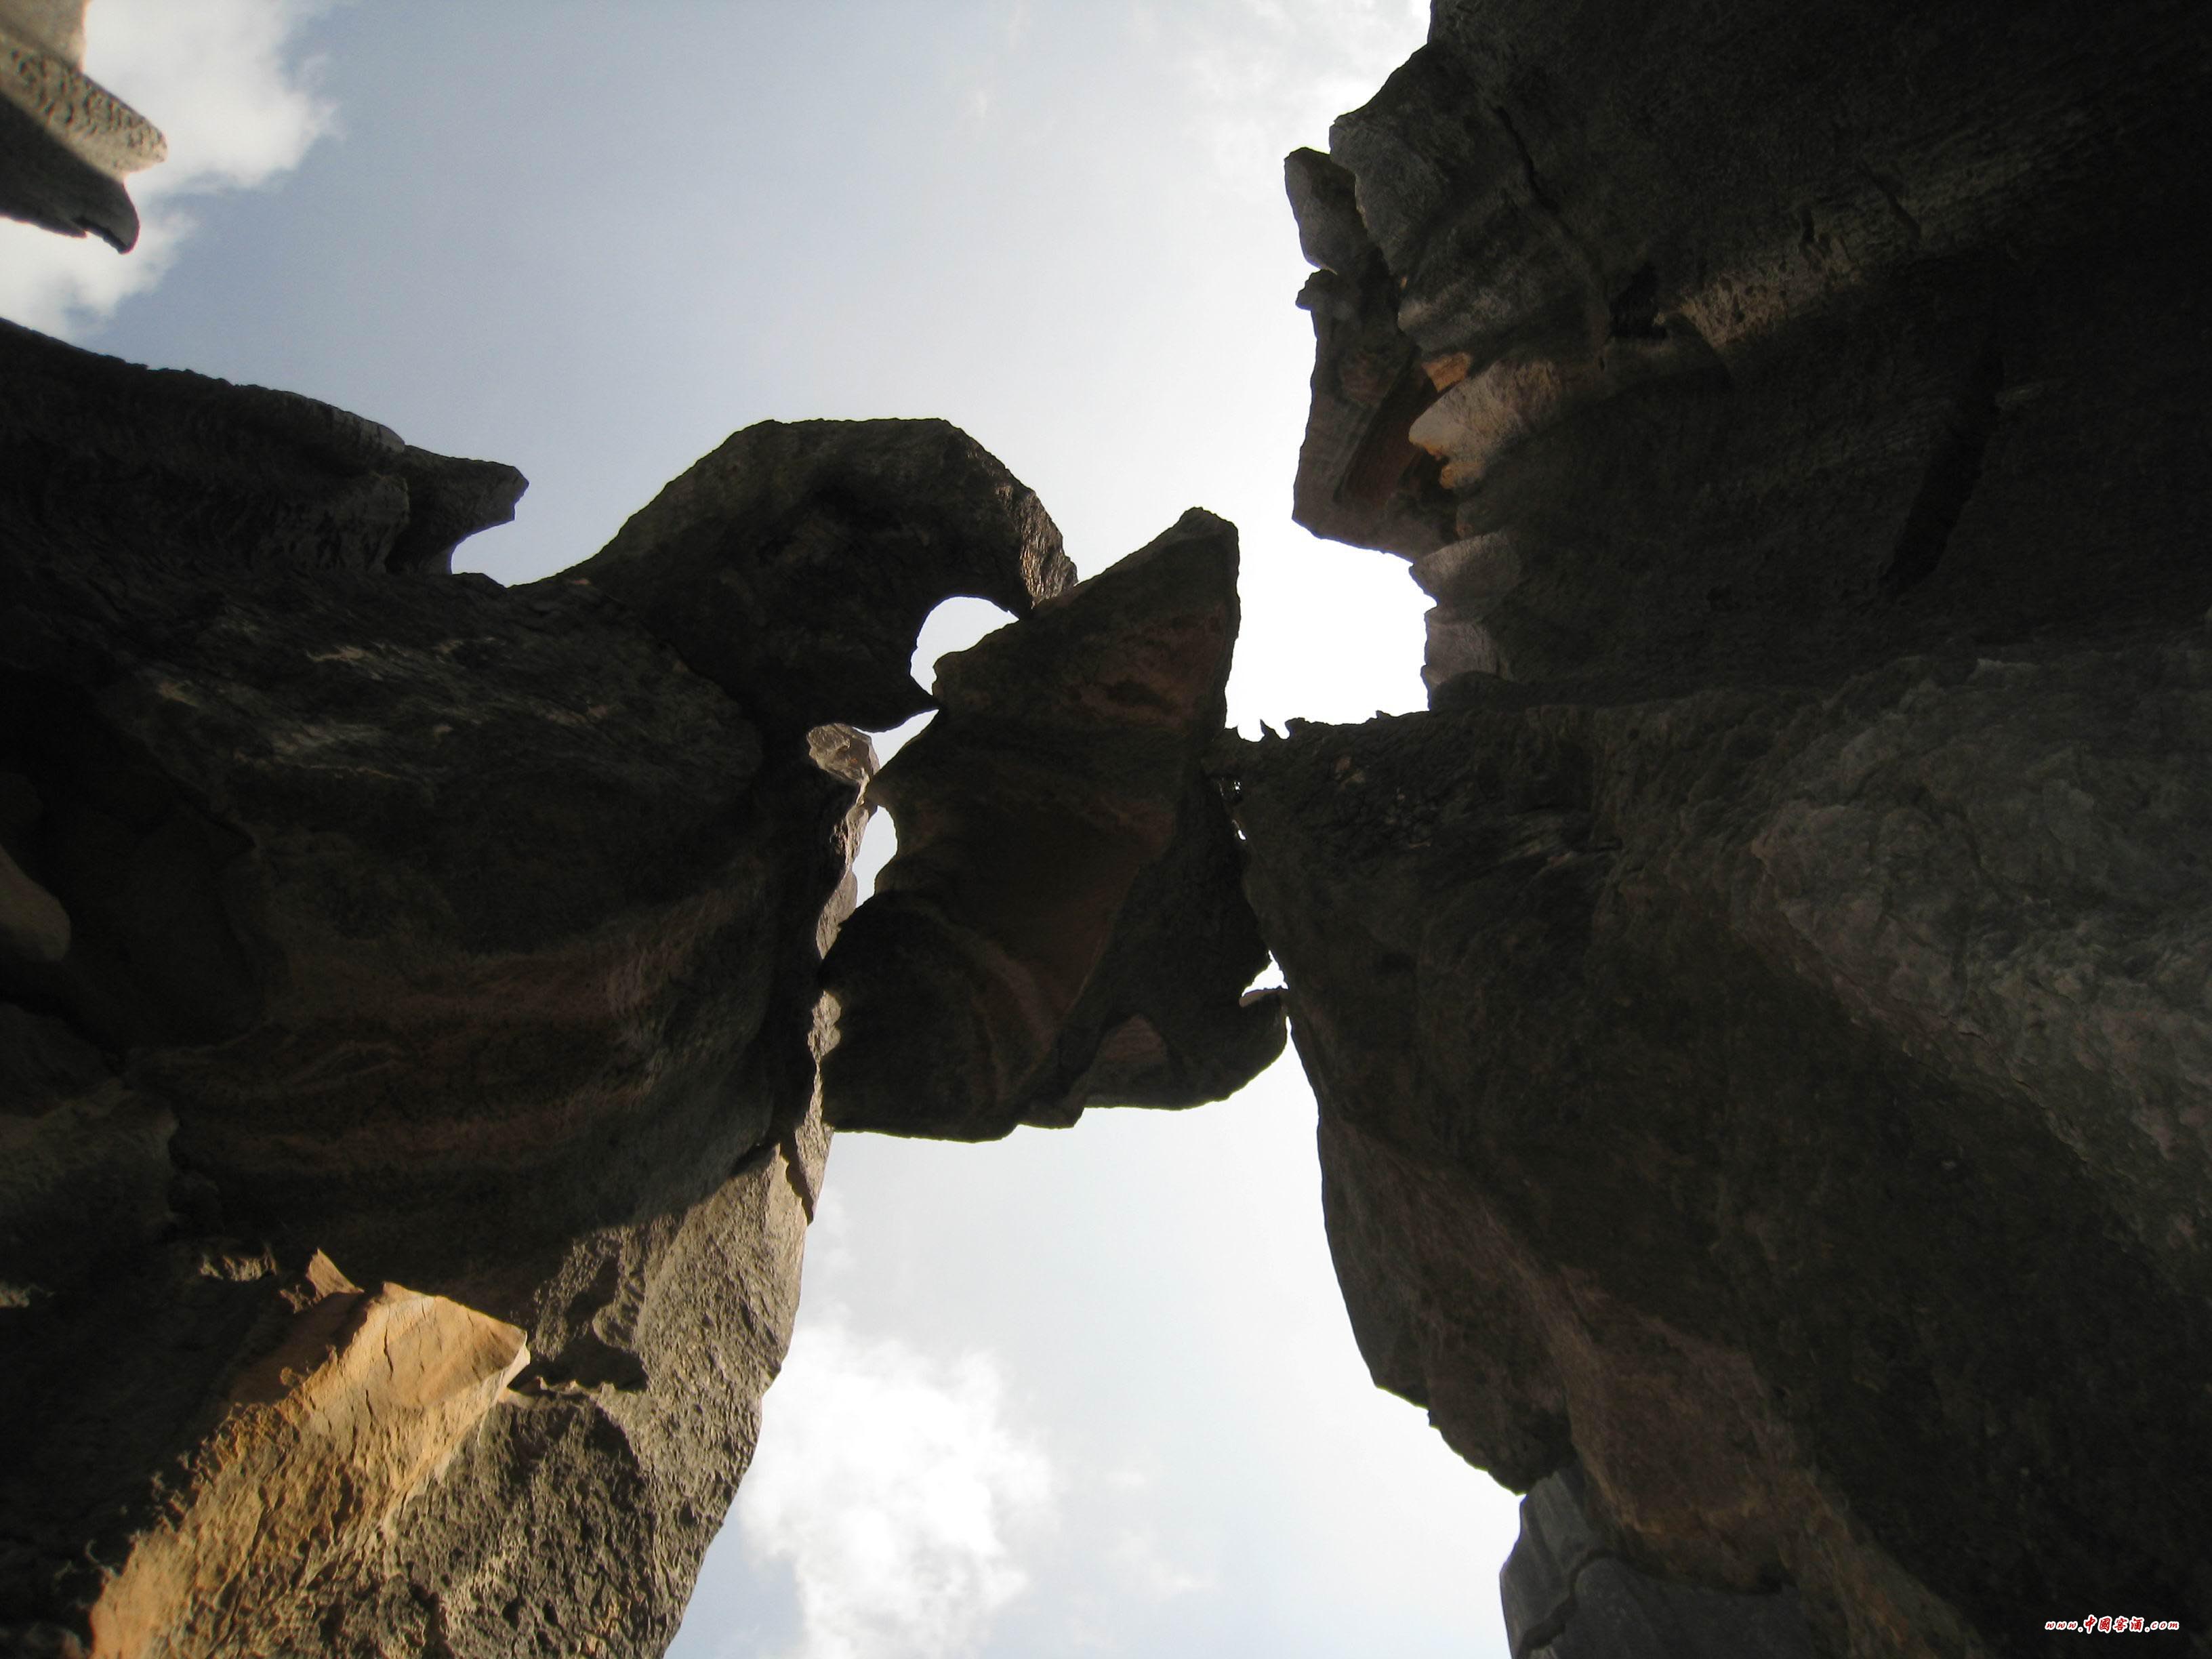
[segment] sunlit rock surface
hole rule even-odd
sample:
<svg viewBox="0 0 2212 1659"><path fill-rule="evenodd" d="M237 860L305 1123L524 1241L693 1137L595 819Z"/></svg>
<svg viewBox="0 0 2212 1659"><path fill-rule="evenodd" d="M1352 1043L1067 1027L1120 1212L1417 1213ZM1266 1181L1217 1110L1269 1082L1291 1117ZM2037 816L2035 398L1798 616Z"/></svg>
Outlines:
<svg viewBox="0 0 2212 1659"><path fill-rule="evenodd" d="M151 123L82 74L86 0L0 0L0 214L69 236L98 235L122 252L136 246L139 218L121 179L166 159L166 141Z"/></svg>
<svg viewBox="0 0 2212 1659"><path fill-rule="evenodd" d="M747 1460L794 1312L800 1254L828 1145L814 1091L818 961L847 913L872 747L836 716L842 659L717 657L718 685L656 636L653 593L631 605L574 574L520 589L443 573L454 540L509 516L522 481L510 468L425 454L369 422L289 395L129 367L10 328L0 331L0 1649L108 1654L659 1652ZM848 536L853 470L875 428L819 424L739 435L775 449L781 494L731 467L691 489L692 520L773 571L805 566L903 678L913 626L941 598L980 589L1027 609L1030 581L1051 582L1058 538L1030 496L951 428L911 422L934 457ZM889 544L909 555L875 623L863 584ZM848 701L872 710L886 693L861 675Z"/></svg>
<svg viewBox="0 0 2212 1659"><path fill-rule="evenodd" d="M1753 4L1711 14L1499 0L1438 6L1428 46L1289 171L1319 346L1297 511L1316 531L1404 556L1429 593L1431 714L1223 747L1215 761L1248 840L1248 891L1288 981L1294 1038L1320 1096L1328 1225L1352 1324L1377 1382L1424 1404L1452 1446L1510 1486L1544 1493L1574 1469L1580 1525L1659 1595L1792 1595L1818 1654L2040 1652L2045 1620L2106 1611L2179 1620L2200 1649L2212 1610L2212 648L2203 273L2172 230L2212 206L2211 37L2197 7L2152 3L2094 20L2068 5ZM1667 1632L1586 1611L1570 1593L1516 1621L1516 1651L1616 1655L1768 1652L1764 1599Z"/></svg>

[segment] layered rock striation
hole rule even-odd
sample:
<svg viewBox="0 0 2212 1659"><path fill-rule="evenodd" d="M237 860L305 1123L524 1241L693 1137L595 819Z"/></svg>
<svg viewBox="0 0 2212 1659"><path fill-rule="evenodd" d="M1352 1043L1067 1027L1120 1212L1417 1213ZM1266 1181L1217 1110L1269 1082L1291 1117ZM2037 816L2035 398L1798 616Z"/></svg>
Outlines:
<svg viewBox="0 0 2212 1659"><path fill-rule="evenodd" d="M903 666L921 616L942 597L980 591L1020 611L1066 580L1055 532L1032 496L952 428L905 421L754 428L695 468L585 570L520 589L444 572L454 541L510 515L523 481L512 469L426 454L372 423L290 395L137 368L0 327L0 1646L37 1653L659 1652L749 1455L794 1310L801 1249L828 1144L814 1085L818 962L846 913L872 748L838 717L922 700ZM710 650L684 627L720 603L800 611L842 650L759 649L735 623ZM659 605L670 580L702 590L697 606Z"/></svg>
<svg viewBox="0 0 2212 1659"><path fill-rule="evenodd" d="M1643 1600L1720 1595L1689 1622L1620 1622L1618 1585L1578 1613L1573 1571L1546 1575L1540 1504L1505 1584L1516 1654L1770 1652L1785 1593L1814 1653L1865 1655L2040 1652L2047 1620L2123 1611L2206 1630L2212 1289L2212 917L2203 859L2212 698L2202 278L2169 232L2207 207L2209 36L2192 8L2146 4L2089 26L2070 8L1840 1L1698 15L1510 3L1438 6L1427 46L1290 171L1318 349L1297 510L1316 532L1404 556L1429 594L1431 713L1218 750L1249 854L1247 890L1286 979L1296 1045L1316 1086L1329 1237L1356 1334L1377 1382L1418 1401L1468 1460L1573 1513Z"/></svg>

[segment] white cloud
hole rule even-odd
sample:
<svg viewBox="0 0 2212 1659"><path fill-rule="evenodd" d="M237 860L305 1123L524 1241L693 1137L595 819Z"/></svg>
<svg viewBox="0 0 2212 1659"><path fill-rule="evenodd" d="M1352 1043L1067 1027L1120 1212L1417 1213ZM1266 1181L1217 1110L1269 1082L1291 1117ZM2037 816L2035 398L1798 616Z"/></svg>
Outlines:
<svg viewBox="0 0 2212 1659"><path fill-rule="evenodd" d="M298 55L297 38L305 23L328 7L326 0L98 0L88 12L85 72L159 126L167 140L168 161L127 180L143 222L139 246L125 256L93 238L67 239L11 221L0 221L0 315L52 333L82 336L130 297L158 283L195 226L189 203L210 192L263 186L298 165L315 140L331 130L335 110L313 90L318 64Z"/></svg>
<svg viewBox="0 0 2212 1659"><path fill-rule="evenodd" d="M951 1364L938 1364L897 1341L861 1340L836 1316L802 1327L766 1407L769 1431L740 1491L735 1517L754 1559L789 1564L794 1576L803 1634L791 1659L939 1659L975 1650L995 1614L1027 1582L1010 1539L1047 1521L1053 1474L1042 1451L1007 1424L1000 1371L989 1356L973 1353Z"/></svg>

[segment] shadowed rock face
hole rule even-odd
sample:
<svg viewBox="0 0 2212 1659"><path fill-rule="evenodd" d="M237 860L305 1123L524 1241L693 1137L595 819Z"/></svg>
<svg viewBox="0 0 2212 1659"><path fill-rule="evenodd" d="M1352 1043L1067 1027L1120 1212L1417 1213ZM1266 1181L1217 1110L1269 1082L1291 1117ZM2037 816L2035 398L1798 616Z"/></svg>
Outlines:
<svg viewBox="0 0 2212 1659"><path fill-rule="evenodd" d="M1578 1452L1626 1559L1687 1582L1741 1590L1795 1583L1829 1651L1946 1651L2088 1581L2117 1606L2203 1607L2205 1525L2191 1453L2207 1431L2205 1057L2207 886L2193 857L2212 799L2170 775L2212 738L2212 653L2194 640L2139 653L1901 662L1825 694L1703 692L1669 701L1409 718L1239 747L1231 762L1251 858L1247 885L1291 988L1295 1036L1322 1103L1325 1212L1353 1328L1377 1382L1422 1404L1462 1455L1518 1487Z"/></svg>
<svg viewBox="0 0 2212 1659"><path fill-rule="evenodd" d="M1733 1659L1805 1659L1812 1649L1799 1598L1792 1588L1732 1593L1654 1578L1620 1559L1588 1513L1588 1486L1578 1467L1571 1462L1538 1482L1521 1504L1522 1534L1499 1575L1509 1646L1515 1655L1541 1651L1549 1659L1601 1659L1624 1653L1680 1654L1726 1653Z"/></svg>
<svg viewBox="0 0 2212 1659"><path fill-rule="evenodd" d="M748 1457L795 1307L800 1249L828 1145L814 1092L818 962L846 913L872 748L849 726L797 722L881 707L914 646L868 617L867 578L913 623L956 590L1019 604L1054 580L1058 538L1030 495L957 431L930 422L757 429L732 442L769 456L770 484L730 464L686 477L686 522L716 545L764 550L750 591L800 615L842 594L861 655L753 662L692 632L663 643L650 554L593 562L637 606L574 574L520 590L441 572L454 539L509 516L522 481L511 469L425 454L370 422L288 395L128 367L9 328L0 331L0 1648L112 1654L659 1652ZM878 471L902 481L902 514L849 505ZM796 576L777 533L802 526Z"/></svg>
<svg viewBox="0 0 2212 1659"><path fill-rule="evenodd" d="M941 420L763 422L733 435L635 515L604 550L570 573L619 598L691 667L773 723L802 729L836 720L885 730L933 706L908 673L915 638L933 607L952 594L986 599L1018 617L1074 581L1056 530L1034 495L964 434Z"/></svg>
<svg viewBox="0 0 2212 1659"><path fill-rule="evenodd" d="M794 1313L800 1249L828 1147L815 1060L834 1041L821 961L847 915L873 749L848 719L888 724L929 704L907 668L927 612L956 592L1032 614L942 670L943 716L883 785L909 848L835 963L845 1017L829 1085L848 1124L974 1138L1075 1117L1087 1103L1183 1105L1229 1093L1281 1049L1279 999L1241 996L1267 955L1240 890L1241 851L1200 757L1218 734L1237 617L1235 532L1202 513L1080 587L1036 499L963 434L939 422L768 423L734 435L573 572L519 589L446 573L457 539L510 517L524 482L511 468L422 453L375 423L287 394L130 367L3 326L0 334L0 1645L64 1654L659 1652L747 1460Z"/></svg>
<svg viewBox="0 0 2212 1659"><path fill-rule="evenodd" d="M2209 205L2208 34L2193 9L2151 3L2094 24L2063 6L1741 5L1715 14L1503 2L1439 6L1428 46L1289 171L1319 343L1298 515L1323 533L1403 555L1433 597L1427 664L1433 713L1219 751L1249 853L1247 890L1288 981L1294 1037L1317 1089L1329 1235L1355 1331L1377 1382L1420 1402L1462 1455L1523 1489L1572 1464L1592 1536L1664 1592L1796 1593L1819 1653L2039 1652L2044 1620L2094 1603L2204 1628L2212 1609L2203 1491L2212 1369L2212 1080L2204 766L2212 720L2202 273L2170 234ZM1516 1625L1518 1650L1556 1654L1765 1651L1760 1602L1697 1635L1585 1624L1564 1591L1554 1616Z"/></svg>
<svg viewBox="0 0 2212 1659"><path fill-rule="evenodd" d="M69 605L23 603L14 648L20 659L36 628L51 665L67 658L72 630L88 631L88 654L102 650L100 629L137 617L145 602L112 615L88 589L93 573L120 561L137 590L171 592L179 608L195 590L219 591L259 573L445 573L458 540L511 519L526 482L513 466L435 455L407 444L386 427L294 393L227 383L181 371L156 371L85 352L0 319L0 356L9 377L0 408L0 527L10 542L9 580L71 593ZM67 561L40 556L53 546L72 550Z"/></svg>
<svg viewBox="0 0 2212 1659"><path fill-rule="evenodd" d="M997 1139L1022 1123L1072 1125L1087 1104L1190 1105L1230 1094L1279 1054L1285 1036L1279 998L1242 994L1268 958L1237 885L1242 854L1217 794L1199 772L1202 751L1220 733L1237 615L1234 527L1195 509L1154 542L939 666L939 715L870 784L870 799L892 813L900 847L824 967L840 1033L823 1066L825 1111L836 1127L965 1139Z"/></svg>
<svg viewBox="0 0 2212 1659"><path fill-rule="evenodd" d="M2169 236L2206 207L2205 34L2196 7L2146 3L2101 30L2066 5L1893 7L1882 0L1735 8L1728 23L1589 3L1442 7L1429 45L1333 131L1331 157L1294 156L1292 195L1322 270L1304 295L1320 330L1315 407L1297 483L1301 518L1324 533L1404 554L1431 594L1431 683L1477 671L1532 682L1638 673L1682 684L1725 678L1786 678L1950 635L2004 641L2040 629L2164 619L2203 602L2197 565L2174 551L2207 527L2206 471L2196 463L2203 341L2197 275Z"/></svg>

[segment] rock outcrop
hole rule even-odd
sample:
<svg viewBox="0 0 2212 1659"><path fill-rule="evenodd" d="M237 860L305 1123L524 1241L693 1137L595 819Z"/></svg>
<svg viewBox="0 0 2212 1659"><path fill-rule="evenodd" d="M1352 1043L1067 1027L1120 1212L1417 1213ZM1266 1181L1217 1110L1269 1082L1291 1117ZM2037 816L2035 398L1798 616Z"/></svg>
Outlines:
<svg viewBox="0 0 2212 1659"><path fill-rule="evenodd" d="M1075 581L1056 530L1035 495L963 433L940 420L765 422L734 434L635 515L604 550L568 573L621 599L690 667L774 723L804 729L835 720L885 730L934 706L908 672L916 635L933 607L951 595L984 599L1019 617Z"/></svg>
<svg viewBox="0 0 2212 1659"><path fill-rule="evenodd" d="M89 0L0 0L0 214L68 236L97 234L123 252L137 243L140 222L122 179L166 159L166 141L152 124L82 74L85 15Z"/></svg>
<svg viewBox="0 0 2212 1659"><path fill-rule="evenodd" d="M131 367L0 325L0 1642L52 1654L659 1652L746 1462L788 1332L831 1116L845 1125L978 1138L1109 1103L1185 1105L1228 1094L1281 1050L1280 997L1243 993L1267 958L1241 888L1238 842L1201 761L1219 734L1237 617L1235 531L1203 513L1079 586L1036 498L963 434L939 421L769 423L733 435L572 572L519 589L448 572L455 542L511 516L524 481L511 468L427 453L374 423L292 395ZM952 593L981 595L1026 617L941 669L942 715L881 785L908 845L823 974L843 918L874 754L860 731L933 706L908 672L920 623Z"/></svg>
<svg viewBox="0 0 2212 1659"><path fill-rule="evenodd" d="M1829 1652L2006 1650L2027 1644L2018 1608L2204 1606L2205 1308L2207 977L2212 892L2193 860L2212 802L2193 769L2212 736L2212 646L2192 640L2136 652L1902 660L1827 693L1720 691L1601 707L1580 701L1305 730L1233 757L1254 902L1290 987L1297 1042L1322 1103L1326 1216L1356 1335L1379 1382L1424 1404L1455 1449L1521 1487L1577 1454L1632 1564L1717 1589L1796 1585Z"/></svg>
<svg viewBox="0 0 2212 1659"><path fill-rule="evenodd" d="M1290 170L1319 349L1297 506L1313 529L1407 557L1429 593L1431 713L1217 750L1249 854L1248 892L1288 983L1294 1039L1317 1089L1329 1237L1357 1336L1377 1382L1422 1403L1462 1455L1538 1499L1571 1478L1578 1521L1648 1605L1728 1595L1678 1626L1585 1620L1564 1577L1549 1610L1513 1615L1516 1652L1763 1653L1775 1595L1790 1595L1818 1654L2039 1652L2084 1612L2179 1620L2200 1649L2212 1613L2212 886L2204 865L2212 701L2202 272L2171 233L2212 206L2212 40L2197 8L2148 3L2089 22L2071 7L1843 0L1696 14L1495 0L1437 7L1428 46Z"/></svg>
<svg viewBox="0 0 2212 1659"><path fill-rule="evenodd" d="M1792 1588L1735 1594L1652 1578L1620 1559L1593 1525L1587 1507L1587 1483L1571 1462L1538 1481L1521 1504L1522 1534L1500 1574L1509 1649L1516 1659L1539 1653L1546 1659L1607 1659L1623 1654L1693 1655L1720 1652L1735 1659L1807 1659L1812 1650L1798 1595Z"/></svg>
<svg viewBox="0 0 2212 1659"><path fill-rule="evenodd" d="M1243 860L1235 833L1200 761L1224 726L1224 694L1237 623L1236 532L1226 522L1194 509L1150 544L939 666L939 714L872 782L869 797L892 814L900 847L824 966L838 1034L823 1064L825 1111L834 1127L963 1139L998 1139L1021 1124L1071 1126L1090 1103L1180 1107L1225 1097L1276 1058L1285 1040L1279 994L1243 994L1268 957L1238 884Z"/></svg>
<svg viewBox="0 0 2212 1659"><path fill-rule="evenodd" d="M575 573L521 589L443 571L453 541L510 514L522 481L511 469L425 454L372 423L289 395L131 368L7 327L0 403L0 1647L98 1654L659 1652L745 1462L793 1315L801 1246L828 1145L814 1086L818 962L846 913L871 747L836 714L873 715L899 692L836 653L708 651L690 633L664 643L649 561L621 559L683 501L693 581L781 606L849 605L854 640L903 671L921 615L950 592L981 591L1020 611L1066 578L1055 533L1031 496L957 432L929 422L756 428L700 465L594 563L635 605ZM854 480L888 477L900 488L858 510ZM772 453L773 488L730 457Z"/></svg>

